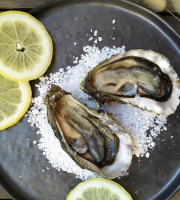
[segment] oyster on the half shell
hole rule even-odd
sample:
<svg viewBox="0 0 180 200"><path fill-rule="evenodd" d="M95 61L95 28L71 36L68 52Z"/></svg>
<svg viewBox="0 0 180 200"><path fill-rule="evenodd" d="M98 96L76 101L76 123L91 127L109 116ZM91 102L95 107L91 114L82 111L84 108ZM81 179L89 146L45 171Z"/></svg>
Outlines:
<svg viewBox="0 0 180 200"><path fill-rule="evenodd" d="M177 73L175 72L168 59L162 55L151 50L145 50L137 49L135 50L131 50L122 54L118 54L102 62L88 73L84 80L80 86L82 90L90 95L97 100L99 106L103 105L106 102L115 101L120 102L129 103L140 108L160 114L169 115L175 112L176 109L179 104L180 89L179 84Z"/></svg>
<svg viewBox="0 0 180 200"><path fill-rule="evenodd" d="M56 136L60 141L62 147L67 154L82 168L90 170L98 174L103 177L109 178L111 179L123 175L127 170L131 164L133 148L131 139L127 133L125 133L119 123L113 119L113 117L109 114L104 112L100 112L94 109L91 109L79 101L74 98L71 94L63 90L58 86L52 85L50 91L46 95L45 102L47 106L47 112L48 120Z"/></svg>

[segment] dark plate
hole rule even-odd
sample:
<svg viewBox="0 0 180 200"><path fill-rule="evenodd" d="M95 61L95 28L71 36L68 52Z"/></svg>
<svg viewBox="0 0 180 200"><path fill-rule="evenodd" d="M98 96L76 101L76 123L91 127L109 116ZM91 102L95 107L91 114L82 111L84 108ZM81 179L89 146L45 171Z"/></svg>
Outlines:
<svg viewBox="0 0 180 200"><path fill-rule="evenodd" d="M180 66L179 62L180 56L180 37L172 28L157 15L142 7L131 2L117 0L106 0L102 1L98 0L68 0L59 0L44 5L34 9L31 13L45 25L53 39L54 45L54 54L53 61L47 73L55 72L61 67L72 65L72 60L69 55L79 56L83 53L82 49L86 44L93 45L93 41L89 42L86 34L90 33L90 29L98 30L98 34L103 37L103 41L97 45L99 48L125 45L127 50L134 48L151 49L161 53L168 57L173 64L175 69L180 77ZM71 189L81 181L76 179L74 175L63 172L60 174L57 170L53 169L37 146L33 144L33 140L38 140L40 136L36 134L36 128L29 125L26 116L18 124L0 133L0 178L2 186L8 191L11 196L16 199L57 200L64 200ZM152 149L150 159L144 158L138 159L134 157L128 176L115 180L127 189L135 200L164 200L169 198L180 187L180 122L178 116L180 117L180 108L178 108L175 114L168 118L168 130L163 132L155 141L157 145ZM33 97L38 95L35 85L38 81L32 81ZM112 20L116 18L115 30L112 29ZM115 37L115 41L110 36ZM74 47L74 42L78 43ZM172 134L173 138L169 138ZM41 171L45 168L45 172Z"/></svg>

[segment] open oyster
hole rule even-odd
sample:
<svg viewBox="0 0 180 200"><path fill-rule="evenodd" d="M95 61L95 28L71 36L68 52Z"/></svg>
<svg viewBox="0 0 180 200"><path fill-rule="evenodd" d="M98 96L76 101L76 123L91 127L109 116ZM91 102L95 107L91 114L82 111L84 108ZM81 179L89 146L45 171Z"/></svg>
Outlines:
<svg viewBox="0 0 180 200"><path fill-rule="evenodd" d="M179 103L180 90L178 84L178 77L172 66L170 64L167 58L160 54L149 50L144 50L139 49L126 52L123 54L118 54L102 62L88 73L86 77L80 86L82 90L90 95L97 100L100 106L106 102L115 101L129 103L140 108L160 114L169 115L174 113Z"/></svg>
<svg viewBox="0 0 180 200"><path fill-rule="evenodd" d="M66 92L56 85L52 85L50 90L47 94L45 100L47 107L48 122L49 122L56 136L60 141L62 147L77 164L82 168L90 170L104 177L112 179L119 176L124 174L130 166L132 158L132 153L133 151L131 138L123 130L119 123L113 119L111 115L107 113L97 111L89 108L74 98L71 94Z"/></svg>

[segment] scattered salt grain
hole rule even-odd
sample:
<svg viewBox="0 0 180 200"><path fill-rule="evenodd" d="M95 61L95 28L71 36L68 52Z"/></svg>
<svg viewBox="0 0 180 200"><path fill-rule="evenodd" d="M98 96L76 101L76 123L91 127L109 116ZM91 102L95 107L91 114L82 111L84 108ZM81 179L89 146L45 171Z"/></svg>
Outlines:
<svg viewBox="0 0 180 200"><path fill-rule="evenodd" d="M77 45L76 41L75 43L74 41L74 45Z"/></svg>
<svg viewBox="0 0 180 200"><path fill-rule="evenodd" d="M113 30L115 30L115 27L113 27Z"/></svg>
<svg viewBox="0 0 180 200"><path fill-rule="evenodd" d="M155 145L154 141L153 143L152 141L150 145L152 146L150 147L152 147L156 146Z"/></svg>
<svg viewBox="0 0 180 200"><path fill-rule="evenodd" d="M34 140L33 143L34 144L36 144L38 142Z"/></svg>
<svg viewBox="0 0 180 200"><path fill-rule="evenodd" d="M115 24L116 20L114 19L112 22L112 24Z"/></svg>
<svg viewBox="0 0 180 200"><path fill-rule="evenodd" d="M167 130L167 127L163 127L163 130Z"/></svg>
<svg viewBox="0 0 180 200"><path fill-rule="evenodd" d="M98 41L101 42L102 41L102 37L98 37Z"/></svg>
<svg viewBox="0 0 180 200"><path fill-rule="evenodd" d="M97 43L97 39L95 39L94 43L96 44Z"/></svg>
<svg viewBox="0 0 180 200"><path fill-rule="evenodd" d="M90 36L89 41L93 40L93 37L91 37Z"/></svg>
<svg viewBox="0 0 180 200"><path fill-rule="evenodd" d="M150 155L148 151L145 155L147 159L148 158L149 158Z"/></svg>
<svg viewBox="0 0 180 200"><path fill-rule="evenodd" d="M115 40L115 38L112 38L112 40Z"/></svg>
<svg viewBox="0 0 180 200"><path fill-rule="evenodd" d="M125 50L125 46L123 44L122 49Z"/></svg>
<svg viewBox="0 0 180 200"><path fill-rule="evenodd" d="M76 64L78 63L78 57L75 57L73 63Z"/></svg>
<svg viewBox="0 0 180 200"><path fill-rule="evenodd" d="M98 31L96 29L94 32L94 36L97 36Z"/></svg>
<svg viewBox="0 0 180 200"><path fill-rule="evenodd" d="M40 77L39 80L41 81L45 81L46 77Z"/></svg>
<svg viewBox="0 0 180 200"><path fill-rule="evenodd" d="M39 92L39 96L33 99L32 104L28 113L28 122L38 128L37 134L42 135L38 143L38 148L43 150L43 156L44 154L51 164L53 168L55 168L59 171L65 171L69 173L75 174L75 177L84 180L91 178L97 177L98 175L88 170L83 169L78 166L62 148L59 141L55 136L47 120L47 112L46 107L44 103L45 93L50 89L50 85L53 84L59 85L61 87L65 90L72 93L73 96L84 103L86 103L88 107L97 108L95 100L89 100L89 96L82 91L79 87L79 84L83 81L85 75L99 63L107 58L109 58L113 55L119 53L123 53L125 50L125 46L119 47L115 47L111 48L107 47L100 49L94 45L95 46L87 46L83 47L84 53L78 58L73 57L78 64L74 66L67 66L66 73L63 68L58 69L60 70L54 74L50 73L48 77L41 78L40 82L37 86ZM120 104L114 103L111 107L106 105L103 106L104 109L110 112L114 115L116 119L120 121L125 131L130 134L133 141L134 147L134 155L138 157L148 157L150 149L153 149L154 145L154 139L161 133L161 129L165 129L165 125L167 121L165 116L157 115L142 110L127 104Z"/></svg>

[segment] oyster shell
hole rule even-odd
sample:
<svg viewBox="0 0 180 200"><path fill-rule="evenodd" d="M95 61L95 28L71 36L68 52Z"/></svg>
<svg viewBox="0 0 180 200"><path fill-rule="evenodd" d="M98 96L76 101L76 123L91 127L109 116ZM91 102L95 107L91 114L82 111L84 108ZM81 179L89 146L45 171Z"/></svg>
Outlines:
<svg viewBox="0 0 180 200"><path fill-rule="evenodd" d="M62 147L76 163L78 165L82 168L90 170L104 177L112 179L119 176L124 174L130 166L132 158L132 153L133 151L131 138L123 130L119 123L113 119L113 118L110 114L91 109L74 98L71 94L66 92L56 85L52 85L50 90L47 94L45 100L47 107L47 112L48 120L56 136L59 140Z"/></svg>
<svg viewBox="0 0 180 200"><path fill-rule="evenodd" d="M102 62L88 73L84 80L80 86L82 90L90 95L98 101L99 106L103 105L105 102L116 101L120 102L129 103L140 108L160 114L169 115L174 113L179 103L180 90L178 84L178 78L177 74L174 70L167 58L160 54L149 50L144 50L138 49L136 50L131 50L122 54L118 54Z"/></svg>

